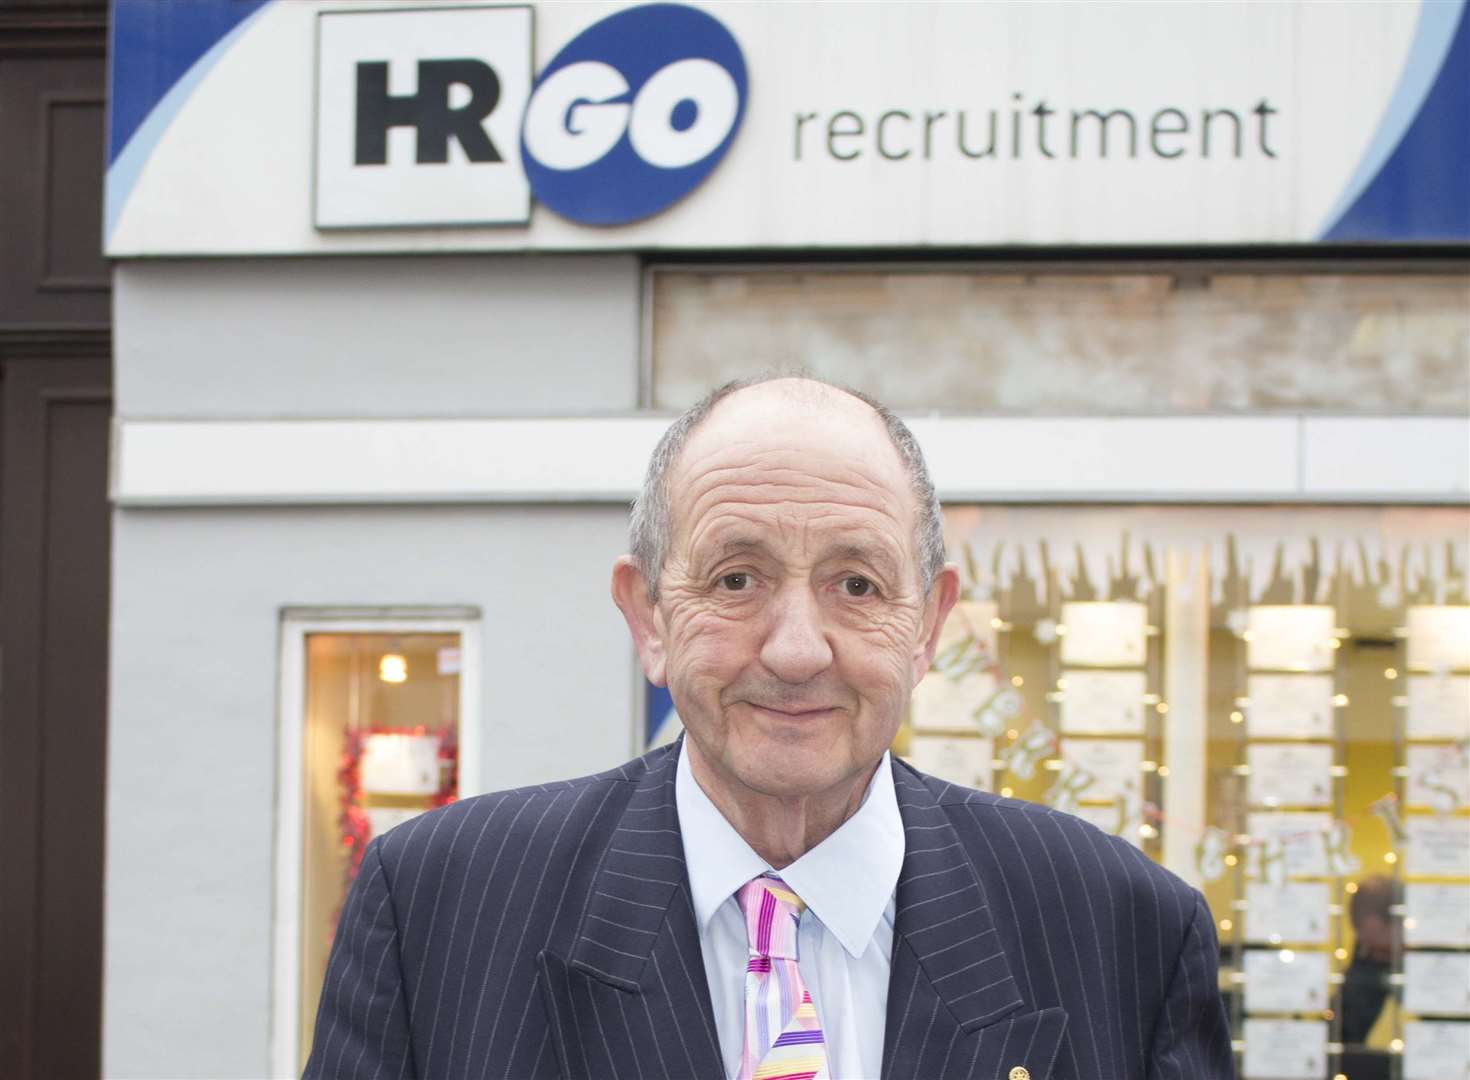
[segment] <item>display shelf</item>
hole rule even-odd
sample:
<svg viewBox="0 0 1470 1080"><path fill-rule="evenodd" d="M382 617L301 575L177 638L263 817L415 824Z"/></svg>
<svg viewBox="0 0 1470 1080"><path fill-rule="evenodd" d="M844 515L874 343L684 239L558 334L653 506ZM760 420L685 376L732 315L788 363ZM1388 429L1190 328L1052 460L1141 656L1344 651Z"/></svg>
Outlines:
<svg viewBox="0 0 1470 1080"><path fill-rule="evenodd" d="M1237 655L1235 706L1245 715L1236 749L1236 826L1245 855L1236 878L1237 906L1245 918L1233 950L1237 1030L1245 1033L1239 1067L1243 1080L1281 1080L1286 1077L1322 1080L1334 1074L1342 1055L1341 1020L1332 1003L1341 977L1331 969L1341 950L1340 906L1333 901L1351 864L1344 851L1342 782L1346 774L1339 667L1341 641L1337 608L1331 604L1247 605Z"/></svg>
<svg viewBox="0 0 1470 1080"><path fill-rule="evenodd" d="M1410 605L1397 632L1403 693L1394 696L1395 804L1390 822L1394 840L1396 880L1402 900L1394 906L1400 929L1395 936L1394 994L1399 1004L1395 1037L1402 1050L1401 1080L1470 1080L1470 605Z"/></svg>

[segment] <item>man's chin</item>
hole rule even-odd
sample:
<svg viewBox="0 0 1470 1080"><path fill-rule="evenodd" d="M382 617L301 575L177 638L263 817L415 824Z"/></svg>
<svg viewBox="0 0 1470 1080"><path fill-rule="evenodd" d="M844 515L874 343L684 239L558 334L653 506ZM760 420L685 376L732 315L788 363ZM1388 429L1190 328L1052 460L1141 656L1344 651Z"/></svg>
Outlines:
<svg viewBox="0 0 1470 1080"><path fill-rule="evenodd" d="M737 775L744 785L764 795L777 798L801 798L826 793L856 778L856 773L867 771L854 766L850 753L835 750L830 746L806 746L779 743L760 747L740 756L737 766Z"/></svg>

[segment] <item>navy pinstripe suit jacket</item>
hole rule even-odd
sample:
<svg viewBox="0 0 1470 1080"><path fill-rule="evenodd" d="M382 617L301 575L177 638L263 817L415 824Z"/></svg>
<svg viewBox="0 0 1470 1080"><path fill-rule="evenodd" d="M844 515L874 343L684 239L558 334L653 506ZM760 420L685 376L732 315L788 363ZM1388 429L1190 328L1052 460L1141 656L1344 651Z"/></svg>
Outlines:
<svg viewBox="0 0 1470 1080"><path fill-rule="evenodd" d="M583 779L468 799L417 818L371 843L345 908L326 976L307 1077L420 1078L543 1077L720 1078L723 1074L675 810L675 752L665 747L610 772ZM1003 1080L1022 1065L1034 1080L1217 1080L1234 1076L1228 1029L1216 982L1217 944L1203 897L1131 847L1070 815L949 785L894 762L896 792L907 837L899 886L883 1055L883 1079L963 1077Z"/></svg>

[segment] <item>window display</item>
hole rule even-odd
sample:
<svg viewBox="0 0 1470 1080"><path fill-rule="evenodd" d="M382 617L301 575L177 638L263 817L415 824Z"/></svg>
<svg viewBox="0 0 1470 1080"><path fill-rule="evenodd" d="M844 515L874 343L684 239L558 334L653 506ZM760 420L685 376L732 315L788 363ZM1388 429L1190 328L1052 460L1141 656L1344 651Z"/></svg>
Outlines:
<svg viewBox="0 0 1470 1080"><path fill-rule="evenodd" d="M1244 1078L1465 1075L1470 1028L1463 998L1470 940L1470 512L1452 508L952 507L945 508L951 558L961 565L967 618L950 624L894 748L918 767L957 782L1045 803L1120 835L1204 890L1221 940L1221 974Z"/></svg>
<svg viewBox="0 0 1470 1080"><path fill-rule="evenodd" d="M1404 1025L1403 1052L1404 1061L1403 1080L1470 1080L1470 1022L1409 1021Z"/></svg>
<svg viewBox="0 0 1470 1080"><path fill-rule="evenodd" d="M1409 947L1425 947L1444 946L1470 949L1470 885L1458 885L1423 883L1408 883L1405 888L1404 917L1404 944Z"/></svg>
<svg viewBox="0 0 1470 1080"><path fill-rule="evenodd" d="M1327 1007L1327 991L1329 980L1328 954L1324 952L1300 952L1290 949L1248 949L1243 954L1243 969L1245 992L1245 1008L1248 1013L1293 1013L1320 1012Z"/></svg>
<svg viewBox="0 0 1470 1080"><path fill-rule="evenodd" d="M1401 943L1404 1076L1408 1080L1424 1077L1470 1079L1470 737L1465 720L1470 708L1470 607L1440 603L1409 605L1397 634L1403 643L1406 692L1394 702L1401 708L1403 737L1397 741L1397 803L1404 813L1395 821L1399 861L1405 880Z"/></svg>
<svg viewBox="0 0 1470 1080"><path fill-rule="evenodd" d="M1242 1075L1246 1077L1269 1077L1273 1080L1317 1080L1325 1075L1328 1059L1328 1023L1320 1021L1284 1020L1248 1018L1243 1023L1244 1045Z"/></svg>

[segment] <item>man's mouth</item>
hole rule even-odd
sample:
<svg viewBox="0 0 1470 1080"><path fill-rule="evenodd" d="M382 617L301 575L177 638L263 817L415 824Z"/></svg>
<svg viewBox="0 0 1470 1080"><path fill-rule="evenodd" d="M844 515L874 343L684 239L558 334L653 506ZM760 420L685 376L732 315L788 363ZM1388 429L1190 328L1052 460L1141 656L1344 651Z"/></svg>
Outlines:
<svg viewBox="0 0 1470 1080"><path fill-rule="evenodd" d="M777 714L795 719L818 716L832 711L837 707L825 705L808 705L798 706L784 705L780 706L749 702L752 707L763 711Z"/></svg>

